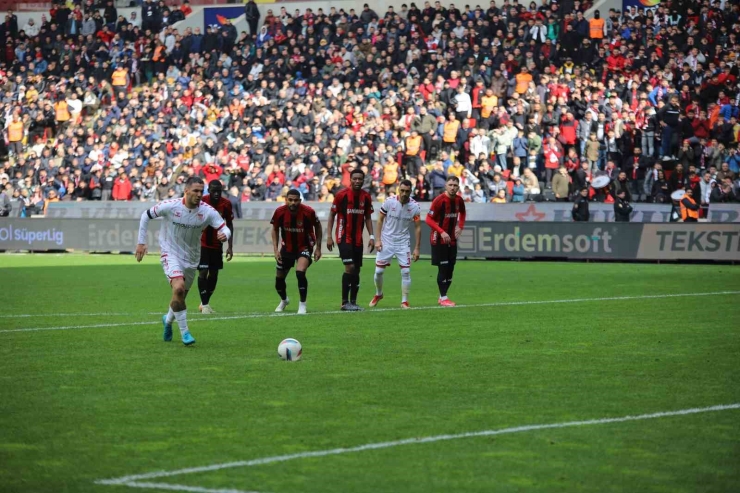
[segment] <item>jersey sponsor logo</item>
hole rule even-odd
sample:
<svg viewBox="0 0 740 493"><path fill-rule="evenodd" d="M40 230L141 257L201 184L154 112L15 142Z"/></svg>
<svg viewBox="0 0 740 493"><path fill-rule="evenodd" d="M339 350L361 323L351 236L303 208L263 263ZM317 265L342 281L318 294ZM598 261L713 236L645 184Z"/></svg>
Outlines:
<svg viewBox="0 0 740 493"><path fill-rule="evenodd" d="M179 227L191 229L198 229L202 228L202 225L198 224L185 224L173 221L172 224Z"/></svg>
<svg viewBox="0 0 740 493"><path fill-rule="evenodd" d="M304 232L304 228L295 228L285 227L284 230L286 232L298 233L302 233Z"/></svg>
<svg viewBox="0 0 740 493"><path fill-rule="evenodd" d="M457 217L457 213L448 213L443 216L446 218L455 218Z"/></svg>
<svg viewBox="0 0 740 493"><path fill-rule="evenodd" d="M364 216L364 209L360 209L348 208L347 210L347 214L363 214Z"/></svg>

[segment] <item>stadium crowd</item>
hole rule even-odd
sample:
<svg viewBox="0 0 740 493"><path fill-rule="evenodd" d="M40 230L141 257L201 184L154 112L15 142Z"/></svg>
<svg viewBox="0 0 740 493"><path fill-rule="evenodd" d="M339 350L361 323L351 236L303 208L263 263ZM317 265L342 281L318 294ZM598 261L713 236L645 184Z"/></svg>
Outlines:
<svg viewBox="0 0 740 493"><path fill-rule="evenodd" d="M181 195L187 175L222 180L233 201L282 201L289 188L299 188L305 200L328 201L349 183L350 170L359 165L366 173L365 189L381 202L404 176L414 183L414 199L427 202L443 191L446 175L459 176L463 199L472 202L522 202L528 200L572 200L600 174L611 178L607 188L589 191L591 200L613 201L619 190L626 190L627 200L669 203L672 191L691 187L703 205L740 199L739 108L740 9L736 0L666 0L653 9L631 9L583 17L590 4L576 0L518 2L496 0L481 6L408 2L379 15L368 7L347 12L333 8L290 12L276 5L263 18L252 0L244 8L251 32L239 33L227 18L217 25L180 31L171 25L192 12L188 4L168 8L163 1L144 0L139 15L119 16L112 0L55 4L39 24L20 25L11 10L0 27L6 47L0 52L4 139L0 139L0 214L42 214L50 202L90 200L158 200Z"/></svg>

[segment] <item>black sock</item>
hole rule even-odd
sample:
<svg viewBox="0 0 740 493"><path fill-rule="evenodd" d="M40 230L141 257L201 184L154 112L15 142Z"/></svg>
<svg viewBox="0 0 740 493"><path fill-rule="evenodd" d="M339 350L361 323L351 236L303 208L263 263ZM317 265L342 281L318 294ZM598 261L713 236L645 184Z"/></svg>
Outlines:
<svg viewBox="0 0 740 493"><path fill-rule="evenodd" d="M202 305L207 305L209 301L210 297L208 287L209 283L207 277L198 276L198 289Z"/></svg>
<svg viewBox="0 0 740 493"><path fill-rule="evenodd" d="M455 266L454 264L450 264L447 268L447 279L445 293L445 297L451 285L453 279L453 275Z"/></svg>
<svg viewBox="0 0 740 493"><path fill-rule="evenodd" d="M357 297L360 286L360 278L359 269L352 275L352 282L350 292L350 303L356 304Z"/></svg>
<svg viewBox="0 0 740 493"><path fill-rule="evenodd" d="M277 277L276 276L275 286L276 290L280 297L282 301L286 300L287 296L286 287L286 283L285 278Z"/></svg>
<svg viewBox="0 0 740 493"><path fill-rule="evenodd" d="M349 296L350 288L352 281L352 275L345 272L342 277L342 303L343 305L347 303Z"/></svg>
<svg viewBox="0 0 740 493"><path fill-rule="evenodd" d="M212 296L215 291L218 280L218 270L209 271L208 282L208 295L207 293L208 301L205 303L209 303Z"/></svg>
<svg viewBox="0 0 740 493"><path fill-rule="evenodd" d="M440 297L446 296L448 286L447 283L447 266L440 265L438 267L437 282L439 290Z"/></svg>
<svg viewBox="0 0 740 493"><path fill-rule="evenodd" d="M306 302L308 286L308 282L305 271L298 271L297 269L296 274L298 285L299 293L301 302Z"/></svg>

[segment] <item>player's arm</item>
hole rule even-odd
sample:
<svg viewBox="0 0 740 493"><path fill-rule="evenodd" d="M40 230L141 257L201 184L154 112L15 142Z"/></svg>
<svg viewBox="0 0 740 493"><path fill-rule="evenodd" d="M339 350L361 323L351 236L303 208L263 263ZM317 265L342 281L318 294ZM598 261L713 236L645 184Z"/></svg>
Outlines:
<svg viewBox="0 0 740 493"><path fill-rule="evenodd" d="M455 231L455 238L458 239L463 231L466 219L466 212L465 205L464 201L460 200L460 208L458 213L457 224Z"/></svg>
<svg viewBox="0 0 740 493"><path fill-rule="evenodd" d="M316 216L314 219L314 230L316 238L316 249L314 253L314 260L319 261L322 255L321 248L323 237L323 231L321 223L319 219Z"/></svg>
<svg viewBox="0 0 740 493"><path fill-rule="evenodd" d="M331 210L330 210L327 229L328 230L327 235L327 247L328 251L332 251L334 245L333 234L334 224L336 213L335 206L333 205ZM336 198L335 201L336 203Z"/></svg>
<svg viewBox="0 0 740 493"><path fill-rule="evenodd" d="M429 211L426 217L425 221L428 226L434 231L439 234L444 244L450 244L450 238L446 231L440 226L435 216L435 205L433 201L432 207Z"/></svg>
<svg viewBox="0 0 740 493"><path fill-rule="evenodd" d="M141 262L147 252L147 240L148 224L150 220L160 217L167 217L169 210L168 204L163 203L159 203L143 212L141 216L136 250L135 254L137 262Z"/></svg>
<svg viewBox="0 0 740 493"><path fill-rule="evenodd" d="M418 214L414 219L415 248L412 255L414 262L418 261L420 254L421 235L422 227L422 223Z"/></svg>
<svg viewBox="0 0 740 493"><path fill-rule="evenodd" d="M382 251L383 246L382 241L382 231L383 227L386 217L386 212L384 208L385 207L381 207L376 225L375 234L377 239L375 246L378 252Z"/></svg>
<svg viewBox="0 0 740 493"><path fill-rule="evenodd" d="M366 203L367 203L365 211L365 226L368 233L370 237L368 245L369 251L371 254L375 248L375 236L373 232L372 215L374 211L371 198L368 196Z"/></svg>
<svg viewBox="0 0 740 493"><path fill-rule="evenodd" d="M230 201L226 209L225 222L227 227L231 233L229 236L228 241L226 255L226 259L228 263L233 257L233 234L234 230L233 221L233 212Z"/></svg>
<svg viewBox="0 0 740 493"><path fill-rule="evenodd" d="M225 221L215 209L210 209L208 217L208 225L215 229L217 233L217 239L222 242L227 242L232 237L231 231L226 225Z"/></svg>
<svg viewBox="0 0 740 493"><path fill-rule="evenodd" d="M273 245L274 255L277 261L280 262L281 258L279 240L279 224L277 223L273 223L273 227L271 231L272 245Z"/></svg>
<svg viewBox="0 0 740 493"><path fill-rule="evenodd" d="M141 214L140 222L137 245L135 255L137 262L141 262L147 252L147 237L148 225L150 218L149 214L149 210L148 210Z"/></svg>
<svg viewBox="0 0 740 493"><path fill-rule="evenodd" d="M279 232L281 221L281 209L279 208L274 212L270 222L272 226L271 235L272 243L275 257L278 262L282 261L281 260L279 238Z"/></svg>

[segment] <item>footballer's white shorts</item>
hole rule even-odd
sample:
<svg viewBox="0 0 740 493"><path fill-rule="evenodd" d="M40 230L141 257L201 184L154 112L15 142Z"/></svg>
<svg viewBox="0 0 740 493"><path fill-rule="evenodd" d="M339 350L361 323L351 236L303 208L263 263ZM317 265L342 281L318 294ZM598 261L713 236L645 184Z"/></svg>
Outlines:
<svg viewBox="0 0 740 493"><path fill-rule="evenodd" d="M391 265L391 262L394 257L397 259L399 267L404 268L410 267L411 263L411 254L410 245L407 243L396 245L389 243L383 243L382 251L377 252L376 257L376 266L384 268Z"/></svg>
<svg viewBox="0 0 740 493"><path fill-rule="evenodd" d="M167 254L162 254L160 258L160 262L162 265L164 272L170 283L174 279L179 278L183 278L185 283L185 289L190 290L197 272L197 268L182 268L180 260Z"/></svg>

